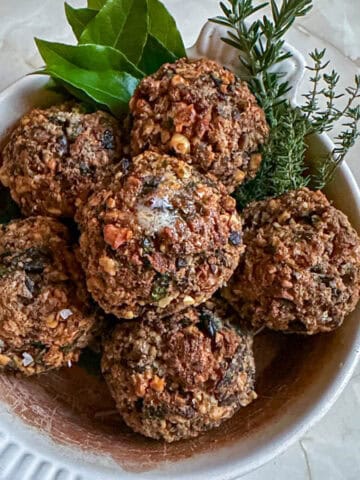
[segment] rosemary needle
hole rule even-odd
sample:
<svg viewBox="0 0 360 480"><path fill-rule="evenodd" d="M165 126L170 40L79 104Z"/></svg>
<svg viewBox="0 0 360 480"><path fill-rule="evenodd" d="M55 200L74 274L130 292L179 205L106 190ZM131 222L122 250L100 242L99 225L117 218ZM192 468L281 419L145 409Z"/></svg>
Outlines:
<svg viewBox="0 0 360 480"><path fill-rule="evenodd" d="M268 141L262 148L263 161L257 177L238 187L235 193L239 208L244 208L249 202L272 196L278 196L288 191L307 185L317 188L322 188L331 180L337 167L343 160L359 136L360 108L358 101L360 97L360 75L355 77L354 86L348 87L344 93L339 94L337 88L340 77L336 70L329 71L329 62L325 61L326 50L310 52L313 65L308 68L311 73L312 86L310 91L304 95L305 103L295 109L285 97L291 88L281 72L274 72L272 68L290 58L292 53L284 50L284 36L298 18L306 15L312 9L312 0L273 0L255 6L253 0L229 0L219 4L224 14L211 20L228 28L227 36L221 40L240 51L240 60L247 73L247 78L250 88L265 111L271 129ZM312 169L305 162L306 142L308 135L332 131L335 124L342 120L343 130L335 139L335 149L329 156L311 159ZM270 4L271 16L265 16L250 23L249 17ZM335 100L347 96L346 106L339 110L335 105ZM325 100L326 107L322 107Z"/></svg>

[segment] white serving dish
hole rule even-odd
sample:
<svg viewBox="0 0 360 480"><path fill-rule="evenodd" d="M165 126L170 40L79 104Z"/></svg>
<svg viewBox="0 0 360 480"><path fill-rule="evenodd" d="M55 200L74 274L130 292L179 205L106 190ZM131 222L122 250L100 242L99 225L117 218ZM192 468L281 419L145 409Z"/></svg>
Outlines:
<svg viewBox="0 0 360 480"><path fill-rule="evenodd" d="M75 416L69 407L54 398L51 388L55 389L60 400L62 387L66 390L69 380L57 374L36 384L31 380L16 380L2 375L0 382L0 480L97 480L158 479L227 480L234 479L260 466L285 450L323 416L339 396L352 374L359 356L360 346L359 307L336 333L303 340L285 340L291 344L291 350L286 350L284 338L270 333L271 339L260 340L258 348L260 359L260 387L266 392L257 402L217 431L198 439L170 446L137 438L133 441L130 433L122 433L121 440L112 434L97 432L98 424L90 418L84 420ZM57 98L43 89L48 79L32 75L22 79L0 94L0 143L4 141L18 119L34 106L51 104ZM355 228L360 232L360 191L347 165L343 164L338 170L334 181L326 191L333 203L347 214ZM208 56L238 71L237 52L219 40L224 33L223 28L207 23L196 43L188 52L191 57ZM293 86L292 101L295 102L296 89L304 73L304 60L296 50L289 46L295 56L286 66L288 79ZM312 138L308 154L331 151L333 146L327 136ZM83 392L81 378L76 385L80 397L101 395L102 384L93 383L91 392ZM266 387L269 376L266 369L270 364L274 375L279 377ZM290 351L299 348L297 365ZM106 443L112 446L107 450L103 450L102 434ZM87 432L89 424L92 430Z"/></svg>

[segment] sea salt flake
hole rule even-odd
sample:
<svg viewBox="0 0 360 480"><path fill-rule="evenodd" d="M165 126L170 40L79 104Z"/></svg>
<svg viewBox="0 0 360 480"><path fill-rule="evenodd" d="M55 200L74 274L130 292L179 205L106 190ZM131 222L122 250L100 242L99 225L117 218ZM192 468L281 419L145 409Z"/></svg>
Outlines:
<svg viewBox="0 0 360 480"><path fill-rule="evenodd" d="M60 311L60 315L63 320L64 320L68 319L72 314L73 316L73 312L69 309L64 309Z"/></svg>
<svg viewBox="0 0 360 480"><path fill-rule="evenodd" d="M172 210L173 208L172 204L169 201L167 197L159 198L161 197L154 197L151 201L151 208L154 209L158 209L163 211L166 210Z"/></svg>
<svg viewBox="0 0 360 480"><path fill-rule="evenodd" d="M4 341L0 339L0 353L2 352L5 346L5 345Z"/></svg>
<svg viewBox="0 0 360 480"><path fill-rule="evenodd" d="M72 361L70 360L67 361L68 368L71 368L72 366Z"/></svg>
<svg viewBox="0 0 360 480"><path fill-rule="evenodd" d="M32 356L26 352L22 353L23 360L22 361L22 365L26 367L34 363L34 360Z"/></svg>

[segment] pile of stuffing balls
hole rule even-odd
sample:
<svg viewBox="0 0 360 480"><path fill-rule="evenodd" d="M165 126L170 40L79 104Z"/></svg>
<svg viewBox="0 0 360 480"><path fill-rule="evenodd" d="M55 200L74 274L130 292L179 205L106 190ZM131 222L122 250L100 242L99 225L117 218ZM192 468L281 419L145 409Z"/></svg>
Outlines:
<svg viewBox="0 0 360 480"><path fill-rule="evenodd" d="M174 64L164 64L157 73L142 80L130 102L130 114L123 124L104 111L90 111L72 101L45 109L34 109L22 118L1 153L0 178L24 216L0 227L0 369L28 376L74 365L83 348L101 342L102 372L122 418L135 432L168 442L193 437L220 424L256 399L253 336L263 328L304 335L328 332L340 326L358 302L360 281L360 240L344 214L332 206L322 192L305 188L252 204L239 214L232 193L237 185L254 178L261 164L261 148L270 133L264 114L245 82L213 61L181 59Z"/></svg>

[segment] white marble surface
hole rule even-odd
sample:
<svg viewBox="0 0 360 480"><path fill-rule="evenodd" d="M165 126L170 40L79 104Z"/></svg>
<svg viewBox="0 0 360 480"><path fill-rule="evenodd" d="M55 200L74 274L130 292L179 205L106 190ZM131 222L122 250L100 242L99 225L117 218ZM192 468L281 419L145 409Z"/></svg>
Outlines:
<svg viewBox="0 0 360 480"><path fill-rule="evenodd" d="M358 480L360 476L360 369L359 366L350 383L335 405L322 421L282 455L258 470L246 476L246 480L266 480L272 478L279 480ZM62 0L0 0L0 91L18 78L41 65L41 60L37 54L33 40L34 36L68 42L73 38L64 18ZM360 73L360 0L314 0L315 6L311 14L305 19L301 19L288 36L289 41L305 54L315 47L328 49L328 55L337 70L341 73L343 86L350 84L355 73ZM176 17L186 43L190 45L194 42L202 25L208 17L218 15L218 0L164 0L166 4ZM360 141L348 157L348 162L358 182L360 182ZM69 2L76 6L83 6L86 0L74 0Z"/></svg>

